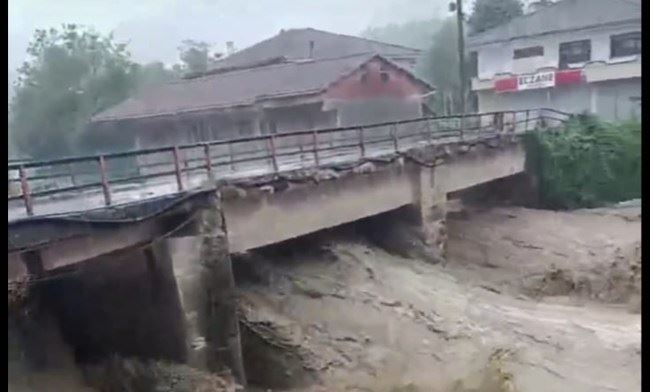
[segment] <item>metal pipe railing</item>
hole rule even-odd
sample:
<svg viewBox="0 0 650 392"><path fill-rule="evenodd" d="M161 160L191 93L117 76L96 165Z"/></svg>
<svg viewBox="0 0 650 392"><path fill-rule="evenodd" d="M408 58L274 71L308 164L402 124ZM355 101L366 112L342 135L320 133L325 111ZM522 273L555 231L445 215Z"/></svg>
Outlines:
<svg viewBox="0 0 650 392"><path fill-rule="evenodd" d="M364 125L301 131L243 137L227 140L215 140L196 143L117 152L98 155L67 157L43 161L25 160L8 162L9 183L20 182L20 195L9 195L8 201L22 199L27 215L34 215L34 198L74 192L95 188L102 190L105 206L112 204L112 185L132 183L170 175L175 177L178 192L187 189L183 182L182 174L187 173L187 187L190 186L190 172L205 171L206 178L212 180L218 177L215 168L229 166L231 172L235 172L237 167L253 162L270 162L272 174L281 172L283 164L296 163L288 160L300 155L300 166L309 161L313 167L320 167L329 158L345 155L362 159L370 153L370 148L384 143L395 153L399 153L401 149L413 147L410 143L433 143L443 138L458 137L462 140L484 132L490 135L497 133L516 133L518 126L522 123L525 131L535 128L540 120L551 120L564 122L572 115L553 109L542 108L514 111L478 113L453 116L440 116ZM121 159L135 159L135 165L114 165L108 163ZM71 186L50 188L68 178ZM82 176L91 176L90 182L83 183ZM158 163L147 157L162 158ZM83 166L80 170L74 171L74 165ZM18 177L12 177L11 172L18 172ZM216 151L223 146L224 151Z"/></svg>

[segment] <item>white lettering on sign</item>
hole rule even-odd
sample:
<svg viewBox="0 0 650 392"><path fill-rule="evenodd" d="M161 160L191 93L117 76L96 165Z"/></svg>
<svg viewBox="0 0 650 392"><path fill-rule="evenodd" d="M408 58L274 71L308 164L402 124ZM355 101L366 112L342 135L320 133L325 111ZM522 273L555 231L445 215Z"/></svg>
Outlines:
<svg viewBox="0 0 650 392"><path fill-rule="evenodd" d="M550 71L552 72L547 72L530 75L523 75L518 77L518 90L534 89L551 87L555 87L555 71Z"/></svg>

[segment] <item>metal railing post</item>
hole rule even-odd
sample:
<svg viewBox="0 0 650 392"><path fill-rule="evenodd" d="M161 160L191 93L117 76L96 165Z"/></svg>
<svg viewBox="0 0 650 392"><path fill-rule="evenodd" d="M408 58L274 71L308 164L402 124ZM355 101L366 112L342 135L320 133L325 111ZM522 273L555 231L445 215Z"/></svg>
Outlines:
<svg viewBox="0 0 650 392"><path fill-rule="evenodd" d="M363 158L365 157L365 153L364 134L364 129L365 128L361 127L358 129L359 141L359 145L361 154L361 158Z"/></svg>
<svg viewBox="0 0 650 392"><path fill-rule="evenodd" d="M25 206L28 217L33 215L33 205L30 191L25 170L24 166L19 166L19 173L21 185L22 196Z"/></svg>
<svg viewBox="0 0 650 392"><path fill-rule="evenodd" d="M77 185L75 177L73 168L73 164L71 163L69 164L68 165L68 170L70 175L71 183L74 187L75 186Z"/></svg>
<svg viewBox="0 0 650 392"><path fill-rule="evenodd" d="M395 153L399 152L399 146L398 141L397 128L395 124L394 124L392 125L391 126L391 131L390 131L393 142Z"/></svg>
<svg viewBox="0 0 650 392"><path fill-rule="evenodd" d="M189 166L189 160L187 156L187 152L186 154L185 152L183 161L184 165L184 169L186 173L186 178L189 184L190 175Z"/></svg>
<svg viewBox="0 0 650 392"><path fill-rule="evenodd" d="M299 135L297 136L298 140L298 145L300 153L300 162L302 163L304 159L304 153L303 144L302 135Z"/></svg>
<svg viewBox="0 0 650 392"><path fill-rule="evenodd" d="M268 143L271 154L273 168L275 173L277 173L279 169L276 155L275 144L275 135L271 134L268 139Z"/></svg>
<svg viewBox="0 0 650 392"><path fill-rule="evenodd" d="M313 148L313 152L315 161L316 168L320 166L318 151L318 135L316 130L315 129L312 133Z"/></svg>
<svg viewBox="0 0 650 392"><path fill-rule="evenodd" d="M525 127L524 132L526 132L528 131L529 119L529 109L526 109L525 123Z"/></svg>
<svg viewBox="0 0 650 392"><path fill-rule="evenodd" d="M182 176L181 172L180 161L179 150L177 146L174 146L172 150L175 170L175 174L177 183L178 190L181 191L183 190Z"/></svg>
<svg viewBox="0 0 650 392"><path fill-rule="evenodd" d="M229 142L227 145L228 147L228 151L230 162L230 167L233 172L235 170L234 159L234 154L233 147L232 143Z"/></svg>
<svg viewBox="0 0 650 392"><path fill-rule="evenodd" d="M100 170L101 182L104 198L105 205L107 206L111 205L111 198L109 185L108 178L106 171L106 163L103 155L98 156L98 162Z"/></svg>
<svg viewBox="0 0 650 392"><path fill-rule="evenodd" d="M459 129L459 133L460 139L462 142L464 139L464 122L465 116L466 115L462 114L460 116L460 121L459 125L460 125Z"/></svg>
<svg viewBox="0 0 650 392"><path fill-rule="evenodd" d="M433 131L432 132L431 126L429 120L425 120L425 124L428 137L427 137L429 144L433 144L434 140Z"/></svg>
<svg viewBox="0 0 650 392"><path fill-rule="evenodd" d="M214 179L214 175L212 169L212 165L210 151L210 145L206 143L204 146L204 154L206 169L208 180L213 181Z"/></svg>

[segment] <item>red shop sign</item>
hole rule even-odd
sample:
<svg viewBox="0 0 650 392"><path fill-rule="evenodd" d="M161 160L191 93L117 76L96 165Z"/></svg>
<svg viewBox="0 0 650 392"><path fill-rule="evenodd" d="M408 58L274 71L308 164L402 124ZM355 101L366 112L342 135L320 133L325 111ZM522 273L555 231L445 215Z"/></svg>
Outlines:
<svg viewBox="0 0 650 392"><path fill-rule="evenodd" d="M566 71L549 71L532 74L521 75L502 79L495 80L494 85L495 92L505 92L554 87L560 85L578 84L583 82L583 77L582 70L570 70Z"/></svg>

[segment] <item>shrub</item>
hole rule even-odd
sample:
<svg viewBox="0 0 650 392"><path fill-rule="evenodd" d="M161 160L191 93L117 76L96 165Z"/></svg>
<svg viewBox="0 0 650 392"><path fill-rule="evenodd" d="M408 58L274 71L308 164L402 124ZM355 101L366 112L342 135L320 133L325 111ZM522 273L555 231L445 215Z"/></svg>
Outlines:
<svg viewBox="0 0 650 392"><path fill-rule="evenodd" d="M601 121L591 116L581 115L570 120L563 129L529 133L525 138L528 170L537 175L539 180L539 198L543 207L555 209L589 208L641 197L641 125L637 122L631 122L614 124Z"/></svg>

